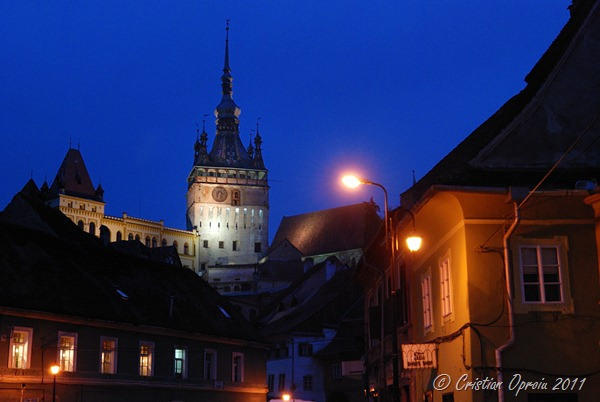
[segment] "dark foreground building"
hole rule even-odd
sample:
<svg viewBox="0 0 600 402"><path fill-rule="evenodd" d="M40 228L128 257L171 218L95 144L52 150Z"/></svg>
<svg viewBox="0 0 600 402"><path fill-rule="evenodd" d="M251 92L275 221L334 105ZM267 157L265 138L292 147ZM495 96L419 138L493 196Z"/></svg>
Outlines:
<svg viewBox="0 0 600 402"><path fill-rule="evenodd" d="M49 370L52 365L59 365L61 370L56 377L56 401L265 401L265 351L248 322L222 297L193 272L170 260L175 253L140 253L122 243L119 247L103 244L99 239L81 230L60 212L45 205L35 184L31 180L0 215L0 325L0 401L52 401L54 379Z"/></svg>

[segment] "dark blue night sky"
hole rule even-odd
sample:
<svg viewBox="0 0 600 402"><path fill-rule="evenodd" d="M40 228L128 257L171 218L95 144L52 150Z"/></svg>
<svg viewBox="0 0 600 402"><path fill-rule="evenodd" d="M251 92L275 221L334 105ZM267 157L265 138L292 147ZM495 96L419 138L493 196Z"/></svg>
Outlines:
<svg viewBox="0 0 600 402"><path fill-rule="evenodd" d="M524 85L524 78L567 20L569 0L407 1L131 1L0 1L0 131L2 135L0 209L32 175L38 184L53 178L70 142L79 145L95 185L103 183L108 214L126 213L151 219L164 219L167 225L184 228L186 180L191 168L196 126L208 112L207 126L211 143L214 136L214 107L219 103L225 20L231 19L230 46L235 101L242 109L240 130L245 145L260 115L264 159L270 171L271 237L283 216L381 197L376 188L365 188L351 194L338 186L339 173L350 168L389 187L392 207L398 204L399 194L411 184L411 169L420 177Z"/></svg>

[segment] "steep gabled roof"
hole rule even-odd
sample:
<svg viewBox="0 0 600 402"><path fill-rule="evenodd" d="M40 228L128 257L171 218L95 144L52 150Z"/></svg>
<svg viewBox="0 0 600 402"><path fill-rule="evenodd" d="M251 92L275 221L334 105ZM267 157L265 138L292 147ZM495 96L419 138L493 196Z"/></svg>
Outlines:
<svg viewBox="0 0 600 402"><path fill-rule="evenodd" d="M543 175L578 138L580 134L585 133L554 175L545 184L550 187L573 188L576 180L600 178L600 120L598 116L600 108L600 44L596 39L600 33L600 8L596 0L579 0L572 7L572 16L555 40L526 78L527 86L504 105L447 155L422 178L402 195L403 206L410 206L417 202L430 187L437 184L479 186L533 186Z"/></svg>
<svg viewBox="0 0 600 402"><path fill-rule="evenodd" d="M70 148L65 156L60 166L53 182L50 188L50 193L55 196L60 193L98 201L102 201L102 195L94 189L93 185L82 156L79 150Z"/></svg>
<svg viewBox="0 0 600 402"><path fill-rule="evenodd" d="M46 205L30 184L22 192L18 193L0 216L0 283L11 283L0 294L0 306L137 325L146 325L220 337L250 340L258 339L255 330L227 301L192 271L173 264L166 264L151 258L142 258L130 253L124 253L102 243L100 239L81 230L59 211ZM26 216L36 215L37 219L29 219L27 227L22 224L20 212ZM35 228L35 222L44 222L43 228Z"/></svg>
<svg viewBox="0 0 600 402"><path fill-rule="evenodd" d="M283 217L272 244L271 249L275 249L287 240L305 256L311 256L354 249L358 249L366 247L381 224L381 220L377 214L375 205L371 203L362 203L307 213L288 217Z"/></svg>

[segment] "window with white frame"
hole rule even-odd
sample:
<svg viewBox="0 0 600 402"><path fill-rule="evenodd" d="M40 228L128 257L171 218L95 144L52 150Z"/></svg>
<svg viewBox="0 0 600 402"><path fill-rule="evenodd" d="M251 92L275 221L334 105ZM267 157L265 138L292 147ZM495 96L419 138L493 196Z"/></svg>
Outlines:
<svg viewBox="0 0 600 402"><path fill-rule="evenodd" d="M153 364L154 344L151 342L140 342L139 355L139 376L153 376Z"/></svg>
<svg viewBox="0 0 600 402"><path fill-rule="evenodd" d="M563 302L563 290L561 270L559 254L559 247L547 245L534 245L530 246L520 246L520 252L521 280L523 303L559 303Z"/></svg>
<svg viewBox="0 0 600 402"><path fill-rule="evenodd" d="M425 332L431 331L433 324L433 319L431 289L431 273L427 272L422 276L421 281L422 306L423 312L423 324Z"/></svg>
<svg viewBox="0 0 600 402"><path fill-rule="evenodd" d="M452 288L450 260L448 256L441 261L440 266L440 279L441 301L441 309L443 318L447 318L453 314Z"/></svg>
<svg viewBox="0 0 600 402"><path fill-rule="evenodd" d="M204 353L204 378L207 380L216 380L216 372L217 352L212 349L206 349Z"/></svg>
<svg viewBox="0 0 600 402"><path fill-rule="evenodd" d="M174 347L174 373L176 377L184 378L187 376L186 363L186 349L181 347Z"/></svg>
<svg viewBox="0 0 600 402"><path fill-rule="evenodd" d="M58 358L60 370L66 372L74 372L76 363L76 354L77 334L71 333L59 332L58 337Z"/></svg>
<svg viewBox="0 0 600 402"><path fill-rule="evenodd" d="M26 369L30 367L30 361L33 328L14 327L11 334L10 341L8 367L16 369Z"/></svg>
<svg viewBox="0 0 600 402"><path fill-rule="evenodd" d="M117 366L117 338L100 337L100 372L104 374L115 374Z"/></svg>
<svg viewBox="0 0 600 402"><path fill-rule="evenodd" d="M235 352L232 355L232 381L235 383L240 383L244 381L244 357L243 353Z"/></svg>

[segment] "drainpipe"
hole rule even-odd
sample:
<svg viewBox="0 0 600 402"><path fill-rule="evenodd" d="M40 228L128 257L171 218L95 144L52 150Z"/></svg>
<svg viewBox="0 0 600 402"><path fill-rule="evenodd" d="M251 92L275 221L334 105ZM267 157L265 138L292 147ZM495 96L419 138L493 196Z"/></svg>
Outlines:
<svg viewBox="0 0 600 402"><path fill-rule="evenodd" d="M497 379L498 383L503 382L502 363L502 352L514 344L515 338L514 330L513 326L514 322L513 311L513 298L510 277L510 270L509 251L508 247L510 238L520 221L519 209L519 205L513 201L514 215L514 219L511 225L503 237L504 264L507 298L508 296L508 310L509 338L506 343L495 349L495 356L497 368ZM498 402L504 402L504 390L502 386L498 389Z"/></svg>

